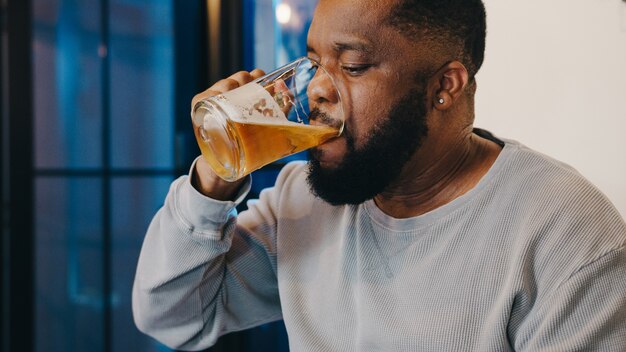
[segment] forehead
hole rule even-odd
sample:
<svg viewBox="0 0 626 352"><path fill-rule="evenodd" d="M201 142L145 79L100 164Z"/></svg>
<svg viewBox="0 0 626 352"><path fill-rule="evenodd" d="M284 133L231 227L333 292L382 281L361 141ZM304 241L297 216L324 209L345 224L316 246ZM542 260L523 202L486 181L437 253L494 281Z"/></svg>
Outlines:
<svg viewBox="0 0 626 352"><path fill-rule="evenodd" d="M359 38L363 41L369 41L375 44L380 41L385 35L389 35L393 30L387 23L387 17L392 7L398 0L320 0L315 12L309 32L308 41L310 46L325 44L336 40L347 39L355 39Z"/></svg>
<svg viewBox="0 0 626 352"><path fill-rule="evenodd" d="M315 9L324 13L324 15L332 15L343 18L342 22L346 23L353 22L357 23L364 19L373 19L380 18L389 13L393 5L394 5L400 0L319 0L317 8ZM351 13L353 16L342 17ZM359 15L356 17L353 15Z"/></svg>

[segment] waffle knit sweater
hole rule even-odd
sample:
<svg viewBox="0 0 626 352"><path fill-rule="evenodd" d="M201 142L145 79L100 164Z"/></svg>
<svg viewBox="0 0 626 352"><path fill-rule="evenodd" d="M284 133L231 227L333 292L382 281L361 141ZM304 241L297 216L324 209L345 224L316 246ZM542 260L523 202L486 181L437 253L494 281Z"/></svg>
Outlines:
<svg viewBox="0 0 626 352"><path fill-rule="evenodd" d="M202 196L191 186L188 175L173 181L168 196L149 227L139 259L133 291L133 311L137 327L172 348L198 350L214 344L220 335L284 318L291 351L626 351L626 224L616 210L600 192L573 169L508 139L494 166L470 192L435 210L414 218L398 219L385 215L371 200L359 205L332 206L311 195L306 180L306 165L300 162L288 164L279 175L275 187L263 191L258 201L250 202L248 210L237 215L235 208L250 187L246 185L235 202L219 202Z"/></svg>

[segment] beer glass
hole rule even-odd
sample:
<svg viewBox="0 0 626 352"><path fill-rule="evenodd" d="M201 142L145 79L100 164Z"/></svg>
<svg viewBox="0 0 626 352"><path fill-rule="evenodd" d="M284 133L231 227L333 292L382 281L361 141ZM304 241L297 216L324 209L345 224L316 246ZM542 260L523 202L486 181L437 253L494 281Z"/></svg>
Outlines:
<svg viewBox="0 0 626 352"><path fill-rule="evenodd" d="M195 136L203 156L218 176L227 181L234 181L276 160L318 145L341 134L344 124L344 114L339 93L331 75L318 63L306 57L302 57L262 77L235 89L197 102L191 112ZM316 97L323 91L324 98Z"/></svg>

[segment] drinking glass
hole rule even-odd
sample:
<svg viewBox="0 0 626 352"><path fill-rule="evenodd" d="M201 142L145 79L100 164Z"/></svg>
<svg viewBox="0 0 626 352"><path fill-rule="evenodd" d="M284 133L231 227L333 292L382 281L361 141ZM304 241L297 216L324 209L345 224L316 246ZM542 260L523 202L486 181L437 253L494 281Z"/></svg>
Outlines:
<svg viewBox="0 0 626 352"><path fill-rule="evenodd" d="M234 181L272 162L293 154L321 144L340 135L344 125L344 114L340 95L332 76L317 62L309 58L302 57L264 76L233 90L202 100L195 104L191 114L195 136L203 156L218 176L227 181Z"/></svg>

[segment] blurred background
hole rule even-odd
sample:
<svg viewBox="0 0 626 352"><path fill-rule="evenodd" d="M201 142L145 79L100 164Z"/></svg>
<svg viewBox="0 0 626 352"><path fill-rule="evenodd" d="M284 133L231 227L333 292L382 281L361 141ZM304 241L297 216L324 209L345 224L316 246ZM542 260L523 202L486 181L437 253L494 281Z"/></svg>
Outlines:
<svg viewBox="0 0 626 352"><path fill-rule="evenodd" d="M2 228L0 281L2 285L0 351L88 351L171 351L137 331L131 318L130 295L139 250L149 221L162 203L171 181L188 171L189 164L199 152L192 134L189 113L191 98L217 80L243 69L272 69L305 54L305 38L316 0L1 0L0 91L0 131ZM490 130L500 137L513 138L576 167L608 196L624 216L626 212L626 33L626 2L619 0L567 0L539 1L486 0L489 31L485 64L478 76L477 126ZM281 321L250 330L226 335L210 351L288 351L286 333ZM252 197L273 183L282 161L255 172Z"/></svg>

